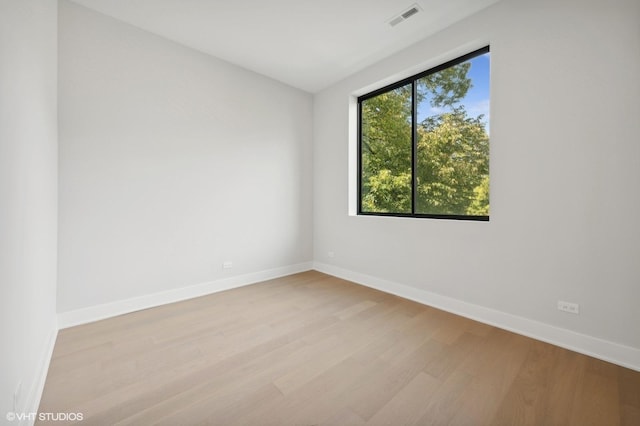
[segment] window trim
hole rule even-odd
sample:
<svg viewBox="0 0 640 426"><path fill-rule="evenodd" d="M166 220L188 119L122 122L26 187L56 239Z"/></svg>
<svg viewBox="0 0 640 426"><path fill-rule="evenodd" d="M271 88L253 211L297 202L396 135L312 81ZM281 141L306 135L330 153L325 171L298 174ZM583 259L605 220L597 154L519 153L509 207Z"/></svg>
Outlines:
<svg viewBox="0 0 640 426"><path fill-rule="evenodd" d="M415 212L417 189L416 169L417 165L417 128L415 124L417 120L417 86L416 81L426 76L451 67L491 51L488 45L449 61L365 94L357 97L357 168L358 172L357 179L357 215L364 216L401 217L481 221L489 221L491 216L479 215L463 215L429 214ZM412 130L411 141L412 145L411 162L411 213L367 212L362 210L362 102L387 92L411 84L412 94Z"/></svg>

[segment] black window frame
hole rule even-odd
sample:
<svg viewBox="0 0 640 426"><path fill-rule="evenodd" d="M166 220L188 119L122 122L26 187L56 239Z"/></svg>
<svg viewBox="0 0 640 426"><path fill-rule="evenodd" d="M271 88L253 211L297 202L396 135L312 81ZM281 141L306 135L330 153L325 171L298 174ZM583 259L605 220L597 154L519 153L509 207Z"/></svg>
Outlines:
<svg viewBox="0 0 640 426"><path fill-rule="evenodd" d="M417 182L416 176L417 162L417 84L417 80L469 60L476 57L490 52L490 45L481 48L454 59L368 93L357 97L357 132L358 136L357 149L358 174L357 179L357 214L365 216L378 216L457 220L490 221L490 215L457 215L416 213L416 204ZM412 86L412 109L411 113L412 119L411 144L412 144L411 163L411 213L375 212L362 211L362 102L408 84Z"/></svg>

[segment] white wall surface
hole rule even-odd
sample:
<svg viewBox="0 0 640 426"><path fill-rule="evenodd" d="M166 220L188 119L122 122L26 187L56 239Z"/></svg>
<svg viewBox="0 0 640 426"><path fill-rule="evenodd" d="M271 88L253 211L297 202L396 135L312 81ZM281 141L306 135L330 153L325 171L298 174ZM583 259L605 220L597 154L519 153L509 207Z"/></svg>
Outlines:
<svg viewBox="0 0 640 426"><path fill-rule="evenodd" d="M640 201L640 3L636 0L603 1L589 0L505 0L317 94L314 99L314 249L316 262L443 296L640 350L640 225L638 220ZM350 97L390 83L388 76L403 77L488 44L491 50L491 222L350 216L349 211L349 183L355 184L355 174L349 172L350 156ZM580 316L556 310L557 299L580 303Z"/></svg>
<svg viewBox="0 0 640 426"><path fill-rule="evenodd" d="M12 412L14 393L21 381L17 404L18 413L37 409L51 352L57 331L56 318L57 166L57 102L56 98L57 72L57 2L48 0L0 0L0 423L5 423L7 412Z"/></svg>
<svg viewBox="0 0 640 426"><path fill-rule="evenodd" d="M64 312L309 261L312 257L311 139L312 98L309 94L197 52L69 2L61 0L59 11L60 221L58 312ZM233 269L222 270L222 262L232 260Z"/></svg>

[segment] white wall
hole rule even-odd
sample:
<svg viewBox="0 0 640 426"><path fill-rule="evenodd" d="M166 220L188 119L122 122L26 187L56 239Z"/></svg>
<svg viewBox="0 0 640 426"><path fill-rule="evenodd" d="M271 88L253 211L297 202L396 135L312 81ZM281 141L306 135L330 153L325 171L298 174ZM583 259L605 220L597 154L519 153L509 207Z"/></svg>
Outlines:
<svg viewBox="0 0 640 426"><path fill-rule="evenodd" d="M55 305L56 291L57 189L57 102L56 98L57 52L57 3L49 0L1 0L0 5L0 354L0 423L4 422L7 413L13 411L13 397L19 383L22 383L17 406L19 413L37 409L51 352L57 331Z"/></svg>
<svg viewBox="0 0 640 426"><path fill-rule="evenodd" d="M314 99L314 257L323 270L346 272L422 291L425 298L442 296L467 303L464 309L503 313L502 318L522 319L590 336L632 348L628 362L640 369L640 310L637 305L640 297L640 136L640 3L636 0L606 2L577 0L510 1L505 0L317 94ZM349 125L350 96L379 87L388 76L405 76L487 44L491 44L491 219L489 223L439 220L350 216L348 207L350 130ZM577 316L557 311L556 300L579 302L582 311Z"/></svg>
<svg viewBox="0 0 640 426"><path fill-rule="evenodd" d="M312 98L309 94L197 52L69 2L61 0L59 11L60 220L58 309L60 313L310 261L312 257L311 139ZM224 260L232 260L234 269L222 270Z"/></svg>

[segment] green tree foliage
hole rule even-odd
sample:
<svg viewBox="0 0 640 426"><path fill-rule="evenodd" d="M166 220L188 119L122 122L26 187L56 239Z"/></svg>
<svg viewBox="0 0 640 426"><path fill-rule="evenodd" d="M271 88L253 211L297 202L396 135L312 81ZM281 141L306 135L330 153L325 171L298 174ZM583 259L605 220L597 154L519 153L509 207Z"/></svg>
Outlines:
<svg viewBox="0 0 640 426"><path fill-rule="evenodd" d="M474 197L470 205L467 210L467 214L474 215L489 216L489 177L488 175L483 178L481 183L474 190Z"/></svg>
<svg viewBox="0 0 640 426"><path fill-rule="evenodd" d="M411 84L366 100L362 104L362 153L363 191L362 210L372 212L386 212L411 213L411 95Z"/></svg>
<svg viewBox="0 0 640 426"><path fill-rule="evenodd" d="M416 211L420 213L465 215L474 197L474 189L482 183L484 176L488 175L489 140L480 118L469 118L463 106L459 106L454 111L427 118L418 128L417 202Z"/></svg>
<svg viewBox="0 0 640 426"><path fill-rule="evenodd" d="M465 62L417 80L418 103L428 100L433 110L441 112L428 117L417 125L416 212L425 214L488 215L489 207L488 189L489 141L481 116L471 118L461 103L473 82L467 76L471 63ZM411 84L362 101L362 211L369 212L410 213L412 188L411 103Z"/></svg>
<svg viewBox="0 0 640 426"><path fill-rule="evenodd" d="M471 80L466 76L471 66L470 62L465 62L426 76L418 80L418 103L423 99L419 96L431 95L430 104L434 107L447 107L452 106L460 102L465 96L472 85Z"/></svg>

